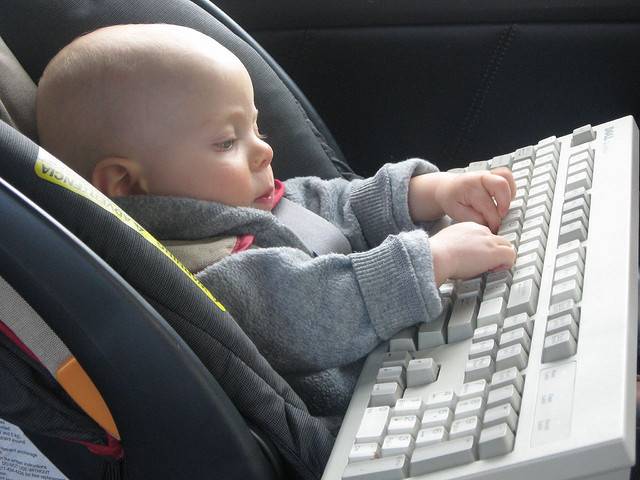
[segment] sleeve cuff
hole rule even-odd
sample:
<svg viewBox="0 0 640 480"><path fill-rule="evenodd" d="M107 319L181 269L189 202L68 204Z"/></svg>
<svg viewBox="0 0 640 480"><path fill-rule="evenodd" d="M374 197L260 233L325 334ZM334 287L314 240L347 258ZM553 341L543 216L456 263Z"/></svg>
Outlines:
<svg viewBox="0 0 640 480"><path fill-rule="evenodd" d="M389 237L379 246L368 251L352 254L352 262L369 316L376 333L382 340L386 340L403 328L434 319L441 313L442 307L438 289L434 281L432 259L427 234L419 229Z"/></svg>
<svg viewBox="0 0 640 480"><path fill-rule="evenodd" d="M394 164L386 164L372 177L362 181L353 187L350 200L354 212L361 226L365 237L370 245L378 245L389 235L404 231L412 230L418 227L424 228L429 225L419 224L414 224L410 216L408 205L408 191L410 179L414 176L438 171L437 167L427 161L419 159L412 159Z"/></svg>

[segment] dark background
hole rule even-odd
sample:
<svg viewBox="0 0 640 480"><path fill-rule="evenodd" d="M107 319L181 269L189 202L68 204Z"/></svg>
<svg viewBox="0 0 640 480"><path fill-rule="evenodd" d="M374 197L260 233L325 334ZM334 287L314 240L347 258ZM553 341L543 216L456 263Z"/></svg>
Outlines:
<svg viewBox="0 0 640 480"><path fill-rule="evenodd" d="M259 41L301 88L334 134L350 165L361 175L372 174L382 163L414 156L426 157L446 169L493 157L553 134L563 135L586 123L594 125L626 115L640 113L640 2L629 0L600 1L586 0L545 1L413 0L270 0L218 0L214 2Z"/></svg>

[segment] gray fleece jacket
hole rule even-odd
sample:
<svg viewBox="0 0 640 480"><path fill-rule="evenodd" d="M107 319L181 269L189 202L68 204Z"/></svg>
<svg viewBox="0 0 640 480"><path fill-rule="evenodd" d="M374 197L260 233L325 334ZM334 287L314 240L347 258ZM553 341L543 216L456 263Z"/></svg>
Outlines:
<svg viewBox="0 0 640 480"><path fill-rule="evenodd" d="M199 272L197 276L227 308L272 366L287 379L316 416L341 415L346 409L364 357L377 345L406 327L434 319L440 314L442 306L433 275L432 259L426 231L431 224L414 225L408 210L408 184L412 176L437 171L433 165L423 160L414 159L394 164L386 164L370 179L347 181L343 179L322 180L315 177L294 178L285 182L285 197L320 215L338 227L348 239L354 253L313 256L293 233L269 212L185 198L142 196L116 198L116 203L161 240L195 240L218 236L252 234L258 247L231 255Z"/></svg>

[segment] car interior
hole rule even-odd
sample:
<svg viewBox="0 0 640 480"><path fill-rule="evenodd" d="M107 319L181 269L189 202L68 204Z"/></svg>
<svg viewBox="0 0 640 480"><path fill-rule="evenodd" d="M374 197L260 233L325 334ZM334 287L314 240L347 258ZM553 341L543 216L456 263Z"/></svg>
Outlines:
<svg viewBox="0 0 640 480"><path fill-rule="evenodd" d="M103 26L126 23L172 23L191 27L216 39L241 59L252 77L263 130L274 150L274 168L282 179L308 175L351 179L373 175L383 164L417 156L431 160L444 171L505 154L549 136L570 134L575 127L600 124L629 115L640 119L640 5L630 0L435 1L431 2L366 0L311 2L284 0L257 2L246 0L60 0L0 0L0 357L0 420L0 467L0 479L52 478L87 479L322 478L337 436L271 366L214 295L127 214L39 147L35 125L35 88L45 66L58 51L77 36ZM54 467L16 460L26 442L32 443ZM10 424L19 427L23 436L11 443ZM632 267L637 272L637 224ZM565 478L562 472L550 472L550 478Z"/></svg>

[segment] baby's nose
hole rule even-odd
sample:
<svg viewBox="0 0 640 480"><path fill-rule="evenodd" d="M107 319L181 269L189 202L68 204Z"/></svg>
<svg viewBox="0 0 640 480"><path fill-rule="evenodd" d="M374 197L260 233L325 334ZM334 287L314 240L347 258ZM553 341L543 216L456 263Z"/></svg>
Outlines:
<svg viewBox="0 0 640 480"><path fill-rule="evenodd" d="M258 142L255 149L254 153L253 162L254 168L259 169L265 168L270 165L273 157L273 151L270 145L264 141L258 138Z"/></svg>

